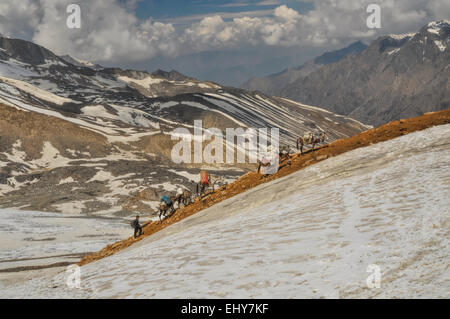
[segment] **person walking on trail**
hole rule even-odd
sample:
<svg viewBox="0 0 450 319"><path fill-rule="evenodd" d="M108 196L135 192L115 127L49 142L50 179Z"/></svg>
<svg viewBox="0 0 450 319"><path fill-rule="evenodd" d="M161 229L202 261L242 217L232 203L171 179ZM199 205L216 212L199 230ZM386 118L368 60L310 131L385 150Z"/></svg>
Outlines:
<svg viewBox="0 0 450 319"><path fill-rule="evenodd" d="M143 234L142 227L139 222L139 216L137 215L135 219L136 220L133 220L131 224L134 229L134 238L136 238L142 235Z"/></svg>
<svg viewBox="0 0 450 319"><path fill-rule="evenodd" d="M212 186L214 192L214 184L211 183L209 174L207 171L203 170L201 171L200 172L200 183L197 184L197 194L201 195L204 194L207 188Z"/></svg>

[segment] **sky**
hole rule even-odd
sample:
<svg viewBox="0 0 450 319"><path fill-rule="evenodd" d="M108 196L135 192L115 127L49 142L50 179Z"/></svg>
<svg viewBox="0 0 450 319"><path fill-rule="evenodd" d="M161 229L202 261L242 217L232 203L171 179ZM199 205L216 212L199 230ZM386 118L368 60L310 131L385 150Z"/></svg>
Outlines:
<svg viewBox="0 0 450 319"><path fill-rule="evenodd" d="M413 32L433 20L448 19L450 15L450 1L444 0L215 0L1 0L0 5L0 33L12 37L33 41L61 55L68 54L78 59L91 61L102 65L153 71L160 68L167 70L175 69L187 75L228 85L238 86L251 77L275 73L289 67L298 66L324 52L341 48L359 40L369 42L378 36L393 33ZM381 12L381 29L372 29L367 26L367 7L371 4L379 5ZM80 28L69 28L65 22L72 12L67 13L67 6L73 3L80 5Z"/></svg>
<svg viewBox="0 0 450 319"><path fill-rule="evenodd" d="M137 3L135 11L138 18L143 19L151 17L159 21L163 21L172 23L176 25L187 25L191 22L198 21L205 17L219 14L226 20L230 20L235 17L246 16L269 16L275 8L283 4L287 5L291 8L296 10L305 12L313 8L312 2L289 1L263 0L234 1L224 0L165 0L163 1L141 1Z"/></svg>

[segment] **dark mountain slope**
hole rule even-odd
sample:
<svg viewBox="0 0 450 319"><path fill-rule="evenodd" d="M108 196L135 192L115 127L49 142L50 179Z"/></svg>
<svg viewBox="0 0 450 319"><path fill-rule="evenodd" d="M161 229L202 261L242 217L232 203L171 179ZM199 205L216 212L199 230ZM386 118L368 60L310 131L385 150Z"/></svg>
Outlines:
<svg viewBox="0 0 450 319"><path fill-rule="evenodd" d="M320 106L336 113L349 116L368 124L377 125L393 120L421 115L425 112L440 110L450 108L450 87L449 83L450 73L450 51L448 47L450 40L450 24L445 21L431 23L424 27L417 34L400 36L396 35L382 37L378 39L359 55L351 55L344 58L339 62L327 65L288 85L280 91L280 96L300 101L307 104Z"/></svg>
<svg viewBox="0 0 450 319"><path fill-rule="evenodd" d="M253 91L260 91L270 95L281 96L281 92L286 86L297 81L302 78L328 64L337 62L346 56L352 54L357 54L368 47L360 41L357 42L353 43L347 47L336 51L327 52L311 61L308 62L298 67L286 69L281 72L264 77L256 77L251 79L242 85L242 88Z"/></svg>

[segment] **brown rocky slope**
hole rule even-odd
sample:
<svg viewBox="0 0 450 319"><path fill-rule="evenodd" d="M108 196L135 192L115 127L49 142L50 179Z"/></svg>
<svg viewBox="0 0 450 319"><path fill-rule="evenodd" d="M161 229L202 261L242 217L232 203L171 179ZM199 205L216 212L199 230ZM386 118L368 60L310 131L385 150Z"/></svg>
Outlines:
<svg viewBox="0 0 450 319"><path fill-rule="evenodd" d="M385 141L404 135L431 127L450 123L450 109L442 111L429 113L419 117L391 122L376 128L368 130L364 132L349 138L338 140L328 145L323 146L313 152L309 151L302 156L298 155L292 156L290 165L285 161L281 163L279 171L276 174L264 177L255 172L250 172L242 176L236 181L220 188L201 199L197 199L192 205L178 209L171 217L160 222L151 222L143 226L144 231L144 235L136 239L132 237L107 246L100 251L91 255L86 256L80 261L79 265L84 265L106 257L116 253L180 220L192 215L217 203L241 193L261 184L282 177L326 159L358 148Z"/></svg>

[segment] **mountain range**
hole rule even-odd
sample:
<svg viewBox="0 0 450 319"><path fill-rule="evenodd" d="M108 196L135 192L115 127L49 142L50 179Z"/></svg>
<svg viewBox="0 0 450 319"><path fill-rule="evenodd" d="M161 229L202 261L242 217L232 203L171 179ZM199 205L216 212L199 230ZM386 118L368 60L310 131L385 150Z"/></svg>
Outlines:
<svg viewBox="0 0 450 319"><path fill-rule="evenodd" d="M450 108L450 52L449 48L450 38L450 25L448 21L442 20L428 23L416 33L383 36L377 39L366 48L361 44L356 43L341 51L332 52L318 58L296 69L289 70L260 79L253 79L243 85L247 89L287 98L311 105L315 105L339 114L349 116L365 123L377 126L392 120L417 116L427 112Z"/></svg>
<svg viewBox="0 0 450 319"><path fill-rule="evenodd" d="M152 73L144 71L107 68L67 56L59 56L37 44L19 39L0 37L0 195L0 207L13 207L22 209L121 216L137 211L150 213L154 211L162 194L173 193L179 186L194 190L200 169L208 169L216 179L227 182L254 168L255 164L175 164L171 158L171 151L176 141L172 140L171 132L176 128L185 128L192 132L194 120L202 120L204 129L214 127L223 131L227 128L280 128L281 144L293 146L297 137L307 131L325 130L331 141L347 137L365 130L369 127L347 117L286 99L194 79L173 70L169 72L158 70Z"/></svg>

